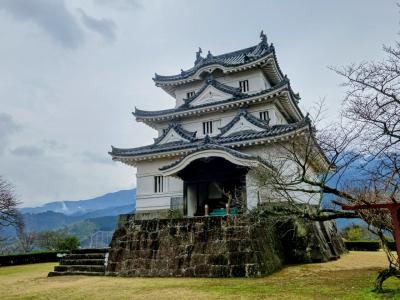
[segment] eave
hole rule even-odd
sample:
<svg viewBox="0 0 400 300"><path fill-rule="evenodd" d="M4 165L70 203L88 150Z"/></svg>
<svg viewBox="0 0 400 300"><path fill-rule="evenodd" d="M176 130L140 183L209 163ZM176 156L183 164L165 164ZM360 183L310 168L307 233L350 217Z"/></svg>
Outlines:
<svg viewBox="0 0 400 300"><path fill-rule="evenodd" d="M277 84L285 77L281 70L279 66L273 45L271 43L271 51L265 54L264 56L252 61L242 64L235 66L228 66L218 63L213 63L205 65L200 68L187 78L171 80L157 80L157 77L153 78L156 86L162 88L169 94L175 98L175 91L176 87L190 83L204 80L205 74L211 74L215 69L221 70L223 74L227 75L252 69L258 68L262 69L264 73L272 84Z"/></svg>
<svg viewBox="0 0 400 300"><path fill-rule="evenodd" d="M306 134L309 130L309 125L305 123L301 127L282 134L258 138L250 138L245 140L235 141L229 142L230 137L222 137L221 141L228 140L228 142L220 142L219 144L227 147L236 148L241 148L251 146L270 144L276 143L282 141L286 141L294 137L299 136ZM182 144L180 148L168 151L163 151L139 155L122 155L114 154L113 152L115 148L113 148L113 151L108 153L112 156L113 160L119 161L129 165L135 166L137 162L156 159L163 158L174 157L178 157L186 154L192 151L197 148L199 144L188 143L186 144Z"/></svg>
<svg viewBox="0 0 400 300"><path fill-rule="evenodd" d="M282 97L286 101L281 108L287 107L288 111L289 120L297 121L301 120L303 116L297 104L298 99L296 98L291 90L290 85L288 81L283 81L281 85L272 88L255 94L249 94L242 98L236 99L230 99L223 101L208 104L203 106L172 109L160 111L146 111L135 108L135 112L133 114L138 122L142 122L153 128L157 128L157 124L168 122L173 120L213 113L234 109L235 109L249 105L266 102L272 102Z"/></svg>

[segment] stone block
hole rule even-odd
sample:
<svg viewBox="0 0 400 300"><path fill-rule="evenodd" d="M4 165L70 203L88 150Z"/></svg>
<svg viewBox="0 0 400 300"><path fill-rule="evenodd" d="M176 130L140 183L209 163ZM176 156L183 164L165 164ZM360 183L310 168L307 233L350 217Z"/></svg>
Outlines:
<svg viewBox="0 0 400 300"><path fill-rule="evenodd" d="M193 254L191 257L190 265L193 266L207 263L207 255L203 254Z"/></svg>
<svg viewBox="0 0 400 300"><path fill-rule="evenodd" d="M246 264L245 267L246 277L256 277L261 275L261 273L259 269L258 264Z"/></svg>
<svg viewBox="0 0 400 300"><path fill-rule="evenodd" d="M228 259L226 255L222 254L212 255L212 254L208 256L208 261L207 263L211 265L227 265L228 263Z"/></svg>
<svg viewBox="0 0 400 300"><path fill-rule="evenodd" d="M246 270L245 265L230 265L230 276L233 277L245 277L246 275Z"/></svg>
<svg viewBox="0 0 400 300"><path fill-rule="evenodd" d="M246 263L246 253L242 252L231 252L227 254L228 258L228 261L230 265L237 265Z"/></svg>
<svg viewBox="0 0 400 300"><path fill-rule="evenodd" d="M184 268L182 274L185 277L194 277L195 275L195 268L193 267L187 267L189 268Z"/></svg>
<svg viewBox="0 0 400 300"><path fill-rule="evenodd" d="M194 270L195 272L195 276L203 277L207 277L210 276L211 266L207 264L202 264L204 265L199 265L195 266Z"/></svg>
<svg viewBox="0 0 400 300"><path fill-rule="evenodd" d="M229 266L225 265L215 265L211 266L211 277L229 277L230 273L230 270Z"/></svg>

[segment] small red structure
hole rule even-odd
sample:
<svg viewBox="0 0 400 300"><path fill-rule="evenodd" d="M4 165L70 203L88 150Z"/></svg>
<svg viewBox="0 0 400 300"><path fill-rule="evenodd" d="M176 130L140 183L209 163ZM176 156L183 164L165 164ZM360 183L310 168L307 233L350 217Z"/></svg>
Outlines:
<svg viewBox="0 0 400 300"><path fill-rule="evenodd" d="M383 203L365 204L361 204L349 205L341 203L334 201L334 203L340 205L343 210L357 210L380 209L386 209L390 210L394 232L396 246L399 264L400 262L400 203L390 202L392 203Z"/></svg>

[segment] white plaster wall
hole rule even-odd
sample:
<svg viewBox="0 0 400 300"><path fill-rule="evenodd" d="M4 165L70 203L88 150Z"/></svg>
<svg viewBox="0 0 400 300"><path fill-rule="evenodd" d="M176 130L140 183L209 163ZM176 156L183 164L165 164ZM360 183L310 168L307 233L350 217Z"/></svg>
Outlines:
<svg viewBox="0 0 400 300"><path fill-rule="evenodd" d="M220 132L219 128L224 126L230 122L238 113L238 109L235 110L230 110L223 112L210 113L206 115L200 116L192 116L191 118L183 119L180 123L183 128L191 132L197 132L196 137L200 138L204 137L202 123L208 121L213 121L213 132L212 136L218 135ZM267 104L254 105L248 108L247 107L247 111L252 114L259 119L259 112L264 111L268 111L270 118L270 125L272 126L278 124L286 124L287 122L280 113L274 103L265 103ZM163 132L163 128L167 128L169 124L165 124L160 127L158 131L160 136Z"/></svg>
<svg viewBox="0 0 400 300"><path fill-rule="evenodd" d="M169 209L171 197L183 197L183 182L178 178L168 176L164 178L164 192L160 193L154 193L154 176L161 176L160 167L167 165L178 159L178 157L169 159L157 159L150 161L137 162L137 175L136 207L137 211L143 210L162 209Z"/></svg>
<svg viewBox="0 0 400 300"><path fill-rule="evenodd" d="M259 200L258 194L259 188L253 175L251 171L246 174L246 197L247 197L246 201L247 205L247 209L250 210L255 208L258 206Z"/></svg>
<svg viewBox="0 0 400 300"><path fill-rule="evenodd" d="M218 74L215 74L215 79L220 82L227 85L234 87L239 87L239 81L245 80L249 80L249 93L253 93L270 88L272 84L270 84L261 70L249 70L227 75L221 74L218 77ZM181 105L184 103L183 100L188 92L194 91L198 91L204 84L204 82L198 82L194 83L189 83L185 85L178 87L175 91L176 107Z"/></svg>

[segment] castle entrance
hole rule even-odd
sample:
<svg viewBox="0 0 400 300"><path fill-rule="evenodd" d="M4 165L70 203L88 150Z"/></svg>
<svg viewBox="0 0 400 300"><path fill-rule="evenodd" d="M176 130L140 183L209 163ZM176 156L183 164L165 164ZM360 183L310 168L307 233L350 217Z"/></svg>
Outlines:
<svg viewBox="0 0 400 300"><path fill-rule="evenodd" d="M188 216L203 216L205 213L205 207L208 206L208 212L212 215L218 215L223 213L227 203L234 213L239 213L246 205L246 175L249 169L248 167L237 165L221 157L207 157L194 160L177 174L184 182L184 214Z"/></svg>

